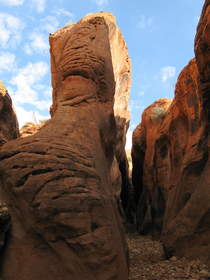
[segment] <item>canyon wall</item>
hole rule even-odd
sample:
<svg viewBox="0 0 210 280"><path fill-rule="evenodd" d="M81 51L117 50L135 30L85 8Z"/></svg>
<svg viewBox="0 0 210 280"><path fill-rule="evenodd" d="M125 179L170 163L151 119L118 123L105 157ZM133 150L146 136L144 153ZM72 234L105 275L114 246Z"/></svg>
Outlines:
<svg viewBox="0 0 210 280"><path fill-rule="evenodd" d="M178 77L174 99L171 104L167 102L160 106L160 101L158 101L144 111L141 125L136 128L133 135L133 180L137 209L137 223L139 231L144 233L151 232L156 236L160 236L169 257L174 254L191 258L199 258L210 264L210 163L209 158L210 144L209 140L210 124L209 110L210 106L210 1L206 0L204 5L195 40L195 59L191 60ZM154 108L160 115L159 121L154 120Z"/></svg>
<svg viewBox="0 0 210 280"><path fill-rule="evenodd" d="M19 137L19 128L18 123L15 112L12 105L12 101L9 95L7 90L2 82L0 82L0 148L6 143L11 140ZM7 206L3 203L2 199L1 190L0 193L0 251L4 247L6 236L10 228L10 217L9 212Z"/></svg>
<svg viewBox="0 0 210 280"><path fill-rule="evenodd" d="M0 82L0 146L9 141L18 137L19 135L19 128L15 112L12 106L12 101L8 93L8 92L2 82Z"/></svg>
<svg viewBox="0 0 210 280"><path fill-rule="evenodd" d="M132 146L132 159L133 163L132 178L134 190L134 195L136 211L136 223L138 232L145 234L151 232L158 235L162 227L162 222L165 200L165 182L167 174L168 159L163 161L161 169L157 164L156 159L157 154L156 147L156 140L167 111L170 106L171 102L169 99L160 99L151 105L143 112L141 124L137 126L133 133Z"/></svg>
<svg viewBox="0 0 210 280"><path fill-rule="evenodd" d="M1 188L5 201L9 207L12 219L12 230L7 243L1 264L1 275L4 280L16 279L27 280L47 279L65 280L70 279L83 280L128 280L127 250L117 196L120 186L113 187L113 162L117 153L116 148L117 125L114 113L115 73L112 62L111 43L110 14L101 13L89 16L75 24L69 25L50 35L50 44L53 98L53 104L51 108L52 118L36 133L30 136L11 141L3 146L0 152L0 176ZM112 18L111 26L115 24ZM115 164L115 171L118 172Z"/></svg>

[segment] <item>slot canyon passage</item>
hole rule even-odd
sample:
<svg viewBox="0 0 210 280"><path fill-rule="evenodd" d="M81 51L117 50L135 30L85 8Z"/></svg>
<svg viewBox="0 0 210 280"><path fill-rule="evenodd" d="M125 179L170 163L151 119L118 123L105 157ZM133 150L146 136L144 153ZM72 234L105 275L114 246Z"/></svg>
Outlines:
<svg viewBox="0 0 210 280"><path fill-rule="evenodd" d="M0 238L0 280L137 280L210 279L210 141L209 137L210 127L210 0L205 0L194 43L195 56L181 72L176 83L174 100L160 98L144 110L141 123L134 129L132 148L132 171L129 165L125 148L126 136L130 119L128 107L131 82L131 65L126 44L112 14L105 12L88 15L75 24L68 25L51 34L49 38L50 43L52 94L51 119L39 124L28 123L19 130L17 118L12 106L12 101L4 85L0 82Z"/></svg>

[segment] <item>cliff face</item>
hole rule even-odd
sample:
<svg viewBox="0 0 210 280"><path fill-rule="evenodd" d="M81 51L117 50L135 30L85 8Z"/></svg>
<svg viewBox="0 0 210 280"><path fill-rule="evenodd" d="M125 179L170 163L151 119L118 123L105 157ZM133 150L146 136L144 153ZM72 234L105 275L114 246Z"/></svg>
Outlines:
<svg viewBox="0 0 210 280"><path fill-rule="evenodd" d="M210 0L205 3L198 27L195 42L195 57L183 70L179 76L176 86L174 99L166 111L160 123L151 124L151 121L146 121L145 114L149 113L152 120L151 109L155 104L148 108L143 115L142 124L135 130L133 138L133 181L136 191L136 199L138 207L137 214L137 220L139 231L144 232L151 232L160 235L168 255L175 254L192 258L199 257L210 264L210 197L209 193L210 189L209 135L210 83ZM139 168L141 175L136 175ZM148 134L150 141L147 140Z"/></svg>
<svg viewBox="0 0 210 280"><path fill-rule="evenodd" d="M0 146L9 141L10 140L17 138L19 135L19 128L17 120L16 115L12 106L12 101L7 91L2 82L0 82Z"/></svg>
<svg viewBox="0 0 210 280"><path fill-rule="evenodd" d="M188 114L192 121L188 125L188 141L182 140L186 146L185 150L185 154L182 160L182 168L180 174L181 175L175 186L171 191L168 199L164 230L163 229L162 239L168 253L174 252L180 255L186 255L193 258L199 257L210 264L210 169L210 158L209 160L210 148L209 134L210 132L210 83L210 1L206 0L204 6L197 31L195 42L195 56L196 62L191 70L192 76L191 82L194 86L194 90L191 98L189 99L188 104L191 108Z"/></svg>
<svg viewBox="0 0 210 280"><path fill-rule="evenodd" d="M144 112L142 116L142 121L140 125L138 125L133 134L132 159L133 163L132 178L135 193L136 215L137 228L140 233L159 232L162 226L163 209L165 206L165 194L164 185L158 181L165 180L167 175L162 172L167 173L166 167L168 162L164 163L161 170L157 171L156 152L156 140L159 134L161 126L165 118L168 109L171 103L170 99L160 99L148 107Z"/></svg>
<svg viewBox="0 0 210 280"><path fill-rule="evenodd" d="M115 85L114 106L114 112L116 127L115 150L115 154L116 160L113 161L112 172L112 176L113 186L120 195L122 203L124 210L126 210L128 199L129 186L128 165L127 159L125 151L126 134L129 126L130 117L130 113L128 109L128 105L130 93L131 79L131 64L126 44L120 31L116 24L115 17L111 13L103 12L99 12L101 13L91 14L83 18L80 22L85 22L94 18L103 18L108 28L108 38L110 46L111 57L112 61L114 78ZM52 116L56 108L56 104L55 102L51 109ZM52 67L52 72L54 71Z"/></svg>
<svg viewBox="0 0 210 280"><path fill-rule="evenodd" d="M70 278L77 280L85 279L89 280L128 279L127 250L118 206L116 189L113 189L112 174L112 168L115 157L115 144L117 131L114 110L115 78L112 64L110 39L110 29L107 23L106 13L102 16L94 15L85 18L76 24L71 25L59 30L50 36L52 81L53 91L52 119L34 135L16 140L4 145L0 153L0 161L1 187L12 216L12 232L4 256L1 275L5 280L16 279L26 280L49 279L59 279L66 280Z"/></svg>

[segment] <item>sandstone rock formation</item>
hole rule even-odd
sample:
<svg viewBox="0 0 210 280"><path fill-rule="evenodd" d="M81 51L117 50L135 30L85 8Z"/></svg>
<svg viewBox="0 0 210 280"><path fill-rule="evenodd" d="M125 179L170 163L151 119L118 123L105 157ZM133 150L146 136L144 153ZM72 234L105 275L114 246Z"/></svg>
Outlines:
<svg viewBox="0 0 210 280"><path fill-rule="evenodd" d="M43 121L45 122L36 123L30 122L26 123L22 128L21 126L20 133L20 137L24 137L31 136L39 131L43 126L47 124L48 121Z"/></svg>
<svg viewBox="0 0 210 280"><path fill-rule="evenodd" d="M106 23L108 28L108 32L113 68L115 84L114 107L114 114L117 128L116 129L116 145L115 154L117 161L115 160L113 161L112 172L112 180L114 186L120 194L124 210L126 210L127 205L128 201L129 184L128 163L125 151L126 134L129 126L130 117L130 113L128 107L130 93L131 79L131 63L128 54L128 50L126 44L120 31L116 24L115 17L110 13L105 12L101 12L93 15L91 14L82 19L82 22L90 20L94 17L103 17ZM51 109L51 116L55 110L56 105L54 104Z"/></svg>
<svg viewBox="0 0 210 280"><path fill-rule="evenodd" d="M19 135L19 129L17 120L16 115L12 106L12 101L7 91L2 82L0 82L0 146L2 145L10 140L17 138Z"/></svg>
<svg viewBox="0 0 210 280"><path fill-rule="evenodd" d="M116 190L112 188L111 173L115 152L116 130L116 125L113 108L114 101L115 85L110 46L110 29L107 22L106 14L89 16L75 24L63 28L50 36L52 81L53 91L52 119L40 130L34 135L12 141L4 145L0 153L0 172L1 186L5 200L9 206L12 218L12 230L3 259L1 276L6 280L16 279L27 280L47 279L64 280L70 279L79 280L128 280L127 250L120 216L116 198Z"/></svg>
<svg viewBox="0 0 210 280"><path fill-rule="evenodd" d="M109 13L109 20L106 21L108 25L109 29L111 53L112 57L113 68L115 80L114 112L117 127L116 142L116 148L115 153L116 157L119 167L121 175L122 182L120 190L121 192L121 199L123 207L125 211L127 207L129 194L129 174L127 157L125 151L126 135L129 125L130 117L130 113L128 109L128 105L130 93L131 79L131 65L126 44L119 29L115 23L115 19ZM117 169L118 167L114 168Z"/></svg>
<svg viewBox="0 0 210 280"><path fill-rule="evenodd" d="M161 231L162 225L163 212L165 202L164 185L162 181L166 179L164 171L167 168L168 160L161 169L155 170L158 168L156 164L156 148L155 143L160 131L160 128L165 118L168 109L172 100L166 99L161 99L155 102L147 108L145 110L142 116L141 124L137 126L133 133L132 156L133 165L132 178L135 194L136 216L136 222L138 231L144 234L152 231L154 235Z"/></svg>
<svg viewBox="0 0 210 280"><path fill-rule="evenodd" d="M178 156L174 153L174 162L177 166L181 165L179 168L179 173L175 173L178 178L174 178L175 186L171 183L171 188L168 199L165 219L165 223L162 238L168 254L174 253L178 255L183 255L192 258L200 258L204 261L210 264L210 157L209 159L210 151L210 112L210 58L210 1L206 0L204 6L198 27L195 42L195 52L196 62L185 68L179 79L177 87L177 92L182 91L186 96L183 102L185 106L184 111L189 107L187 117L183 121L179 121L181 128L187 131L180 140L182 143L181 148L184 149L184 153L179 162L182 150L180 148ZM182 80L182 89L178 87ZM179 129L179 135L183 130ZM188 84L188 92L186 89Z"/></svg>
<svg viewBox="0 0 210 280"><path fill-rule="evenodd" d="M195 42L195 56L183 70L179 76L176 87L174 100L164 114L165 115L160 124L151 125L151 121L146 121L146 115L152 111L147 109L143 116L142 125L138 127L134 133L133 158L134 169L133 174L133 180L136 190L136 198L140 211L137 216L140 231L151 230L161 234L161 239L169 256L174 254L191 258L199 258L210 264L210 171L209 150L210 152L209 132L210 116L209 118L210 101L210 1L206 0L198 27ZM137 175L138 167L140 171L139 179ZM150 139L148 143L148 134Z"/></svg>
<svg viewBox="0 0 210 280"><path fill-rule="evenodd" d="M2 254L1 250L4 248L6 237L6 236L11 227L11 217L9 213L9 211L7 207L4 203L0 203L0 251Z"/></svg>

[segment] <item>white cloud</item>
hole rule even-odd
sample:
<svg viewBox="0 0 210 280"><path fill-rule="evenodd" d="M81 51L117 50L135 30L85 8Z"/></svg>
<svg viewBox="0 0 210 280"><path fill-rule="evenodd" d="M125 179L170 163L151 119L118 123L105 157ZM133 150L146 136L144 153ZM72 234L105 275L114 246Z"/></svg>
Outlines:
<svg viewBox="0 0 210 280"><path fill-rule="evenodd" d="M29 38L30 42L25 45L24 48L25 52L30 55L34 53L34 52L43 53L47 52L49 49L49 45L47 40L47 36L44 36L44 34L36 32L34 32L30 34Z"/></svg>
<svg viewBox="0 0 210 280"><path fill-rule="evenodd" d="M74 17L74 14L70 12L63 9L59 9L55 11L55 14L59 16L63 16L67 17L71 19Z"/></svg>
<svg viewBox="0 0 210 280"><path fill-rule="evenodd" d="M139 94L140 98L141 97L145 95L145 92L144 91L140 91Z"/></svg>
<svg viewBox="0 0 210 280"><path fill-rule="evenodd" d="M0 73L3 72L8 71L12 72L16 68L16 64L15 62L16 58L14 54L9 52L1 52L0 55Z"/></svg>
<svg viewBox="0 0 210 280"><path fill-rule="evenodd" d="M108 0L94 0L97 5L101 8L108 4Z"/></svg>
<svg viewBox="0 0 210 280"><path fill-rule="evenodd" d="M54 16L48 16L44 18L40 21L42 21L42 25L41 27L43 30L49 32L47 33L52 33L56 31L58 29L59 23L58 19Z"/></svg>
<svg viewBox="0 0 210 280"><path fill-rule="evenodd" d="M40 111L49 110L50 107L52 103L50 99L48 100L42 100L34 101L33 105L39 109Z"/></svg>
<svg viewBox="0 0 210 280"><path fill-rule="evenodd" d="M32 0L32 4L35 8L37 11L37 12L42 13L45 9L46 0Z"/></svg>
<svg viewBox="0 0 210 280"><path fill-rule="evenodd" d="M176 73L176 68L173 66L168 66L161 68L160 73L161 77L161 81L164 83L168 81L170 79L174 77Z"/></svg>
<svg viewBox="0 0 210 280"><path fill-rule="evenodd" d="M143 113L141 112L145 109L145 105L141 104L142 103L136 100L131 100L129 105L130 109L130 111L138 110L139 113Z"/></svg>
<svg viewBox="0 0 210 280"><path fill-rule="evenodd" d="M39 113L39 112L35 110L36 111L31 110L27 110L20 106L14 106L18 120L20 129L24 124L26 124L28 122L32 122L37 123L43 120L49 119L50 118L49 115L43 115Z"/></svg>
<svg viewBox="0 0 210 280"><path fill-rule="evenodd" d="M4 48L13 47L18 45L21 39L21 32L24 26L23 25L22 21L18 18L12 15L4 13L0 13L0 47Z"/></svg>
<svg viewBox="0 0 210 280"><path fill-rule="evenodd" d="M126 138L126 142L125 149L127 150L131 150L132 144L132 133L133 133L130 129L127 131Z"/></svg>
<svg viewBox="0 0 210 280"><path fill-rule="evenodd" d="M25 0L0 0L0 5L2 3L3 4L11 6L15 6L22 5L23 4Z"/></svg>
<svg viewBox="0 0 210 280"><path fill-rule="evenodd" d="M47 63L43 62L38 62L36 63L28 63L24 68L18 69L17 73L19 73L11 79L10 84L16 87L16 90L12 89L14 88L8 89L16 105L23 104L30 104L38 107L39 97L37 90L36 90L39 86L40 81L42 80L49 70L49 67Z"/></svg>
<svg viewBox="0 0 210 280"><path fill-rule="evenodd" d="M137 24L137 26L138 28L143 30L145 29L149 29L151 28L153 23L153 19L150 17L146 17L145 15L141 15L139 20Z"/></svg>
<svg viewBox="0 0 210 280"><path fill-rule="evenodd" d="M194 21L197 25L200 19L200 15L199 15L195 17L194 20Z"/></svg>

